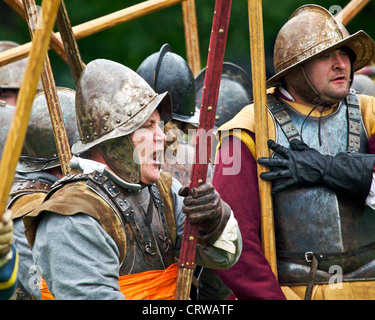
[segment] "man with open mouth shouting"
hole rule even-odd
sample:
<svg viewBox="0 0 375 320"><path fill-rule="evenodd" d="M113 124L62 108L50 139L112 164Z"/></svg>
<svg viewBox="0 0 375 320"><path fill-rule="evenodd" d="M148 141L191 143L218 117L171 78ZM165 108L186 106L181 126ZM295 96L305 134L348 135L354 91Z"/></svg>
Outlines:
<svg viewBox="0 0 375 320"><path fill-rule="evenodd" d="M200 228L199 242L196 255L196 263L213 268L229 268L239 259L242 242L237 223L230 208L209 183L192 189L191 195L186 196L185 190L178 181L159 171L165 137L162 123L171 119L171 101L168 93L157 94L137 73L118 63L98 58L86 65L77 86L76 103L77 121L81 140L72 146L73 158L69 166L80 169L82 173L68 175L56 183L40 207L33 213L33 217L25 220L27 236L32 247L34 260L42 270L42 299L174 299L177 273L176 257L179 253L185 216L193 223L198 223Z"/></svg>

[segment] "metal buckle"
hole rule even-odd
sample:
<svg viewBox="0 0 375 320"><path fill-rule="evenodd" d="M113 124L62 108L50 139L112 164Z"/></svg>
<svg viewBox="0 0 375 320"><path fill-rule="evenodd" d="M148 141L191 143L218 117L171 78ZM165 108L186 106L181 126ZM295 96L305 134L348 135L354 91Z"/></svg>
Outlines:
<svg viewBox="0 0 375 320"><path fill-rule="evenodd" d="M313 258L313 252L309 251L311 252L306 252L305 255L305 259L308 263L312 262ZM309 257L310 255L310 259Z"/></svg>

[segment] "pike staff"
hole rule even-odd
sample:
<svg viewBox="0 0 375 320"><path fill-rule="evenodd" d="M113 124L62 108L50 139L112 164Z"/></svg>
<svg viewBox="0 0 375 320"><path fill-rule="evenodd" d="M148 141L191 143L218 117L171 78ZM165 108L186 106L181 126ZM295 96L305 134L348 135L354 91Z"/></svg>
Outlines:
<svg viewBox="0 0 375 320"><path fill-rule="evenodd" d="M13 182L16 168L22 149L25 137L32 105L43 64L49 45L52 31L55 21L60 0L49 0L42 3L43 28L36 30L34 40L33 38L31 49L24 76L17 101L15 112L11 124L5 144L2 157L0 163L0 172L2 179L0 186L0 195L1 199L0 206L0 216L4 212L8 202L9 193Z"/></svg>
<svg viewBox="0 0 375 320"><path fill-rule="evenodd" d="M64 121L58 96L49 57L46 53L41 77L49 112L57 150L61 166L62 174L65 175L70 173L69 162L72 156L66 132ZM35 0L23 0L26 16L31 23L29 23L29 27L31 38L34 38L35 32L32 27L38 25L34 15L32 14L31 9L36 7Z"/></svg>
<svg viewBox="0 0 375 320"><path fill-rule="evenodd" d="M214 124L218 95L219 91L227 37L231 5L232 0L216 0L215 5L208 55L206 71L202 96L202 103L200 113L199 125L197 131L197 141L195 155L195 162L192 167L191 179L191 183L190 187L197 187L206 181L211 145L211 135L205 134L212 132ZM189 299L191 283L195 265L195 258L198 234L198 226L190 223L189 219L185 219L184 229L179 260L179 265L175 295L175 300L185 300ZM202 153L206 158L200 157ZM210 138L206 140L207 135Z"/></svg>
<svg viewBox="0 0 375 320"><path fill-rule="evenodd" d="M255 117L256 153L257 158L262 157L269 157L269 149L267 144L268 136L267 109L266 80L263 29L262 6L261 0L248 0L249 31L250 35L250 44L252 71L253 95L254 99ZM271 190L272 186L270 182L262 180L259 175L267 170L264 166L257 164L258 180L261 217L261 236L264 254L270 264L275 275L277 276L276 247L275 242L275 233L273 213L273 204L271 194Z"/></svg>

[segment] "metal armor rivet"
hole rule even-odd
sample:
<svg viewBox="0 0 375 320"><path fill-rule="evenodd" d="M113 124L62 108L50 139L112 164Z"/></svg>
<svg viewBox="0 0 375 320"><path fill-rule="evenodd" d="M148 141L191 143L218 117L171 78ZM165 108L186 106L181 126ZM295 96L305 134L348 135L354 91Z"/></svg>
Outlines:
<svg viewBox="0 0 375 320"><path fill-rule="evenodd" d="M194 237L193 236L189 236L189 241L193 241L194 239Z"/></svg>
<svg viewBox="0 0 375 320"><path fill-rule="evenodd" d="M151 93L149 93L149 97L153 97L153 94Z"/></svg>
<svg viewBox="0 0 375 320"><path fill-rule="evenodd" d="M202 184L203 182L202 178L201 180L200 178L198 181L199 184Z"/></svg>
<svg viewBox="0 0 375 320"><path fill-rule="evenodd" d="M108 113L106 116L105 114L105 119L108 119L109 117Z"/></svg>
<svg viewBox="0 0 375 320"><path fill-rule="evenodd" d="M122 121L119 119L117 119L116 122L119 123Z"/></svg>
<svg viewBox="0 0 375 320"><path fill-rule="evenodd" d="M106 126L102 129L107 130L108 128Z"/></svg>
<svg viewBox="0 0 375 320"><path fill-rule="evenodd" d="M210 105L207 109L208 111L212 111L212 107Z"/></svg>
<svg viewBox="0 0 375 320"><path fill-rule="evenodd" d="M89 136L86 136L87 139L89 139Z"/></svg>
<svg viewBox="0 0 375 320"><path fill-rule="evenodd" d="M189 266L189 262L187 262L186 265Z"/></svg>
<svg viewBox="0 0 375 320"><path fill-rule="evenodd" d="M132 114L130 110L127 114L129 116L133 115Z"/></svg>
<svg viewBox="0 0 375 320"><path fill-rule="evenodd" d="M144 103L142 102L141 101L140 106L144 106Z"/></svg>
<svg viewBox="0 0 375 320"><path fill-rule="evenodd" d="M91 123L88 125L93 126L93 123L89 122Z"/></svg>
<svg viewBox="0 0 375 320"><path fill-rule="evenodd" d="M219 34L225 33L224 32L224 30L223 29L219 29Z"/></svg>
<svg viewBox="0 0 375 320"><path fill-rule="evenodd" d="M134 210L132 208L131 213L134 213Z"/></svg>

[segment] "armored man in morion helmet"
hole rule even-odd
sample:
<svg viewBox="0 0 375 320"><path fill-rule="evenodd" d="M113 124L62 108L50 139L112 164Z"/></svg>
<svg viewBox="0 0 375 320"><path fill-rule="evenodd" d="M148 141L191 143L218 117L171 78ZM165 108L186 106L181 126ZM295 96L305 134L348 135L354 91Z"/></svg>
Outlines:
<svg viewBox="0 0 375 320"><path fill-rule="evenodd" d="M246 106L231 120L219 128L220 148L216 162L213 184L223 198L231 207L239 224L243 238L243 251L240 261L229 271L217 271L221 277L239 299L370 299L375 297L375 226L374 197L375 185L372 181L375 161L374 135L375 129L375 101L373 97L357 94L351 87L354 72L370 63L375 53L375 43L363 30L351 35L325 8L314 5L305 5L296 10L278 33L274 49L274 63L276 74L268 80L268 144L271 150L272 157L258 159L259 163L270 168L269 172L262 173L261 178L273 181L272 191L274 211L278 275L276 279L262 252L259 231L260 220L256 168L254 117L254 105ZM240 140L240 152L237 157L241 169L238 175L224 175L223 170L234 164L229 162L234 142ZM236 192L226 192L228 185L236 185Z"/></svg>
<svg viewBox="0 0 375 320"><path fill-rule="evenodd" d="M168 93L157 94L137 73L118 63L98 58L86 65L77 86L76 97L76 111L78 128L81 140L72 146L73 158L69 166L82 170L82 173L69 174L54 184L43 202L25 222L26 234L31 245L34 261L42 271L41 299L174 299L177 273L176 257L178 259L185 217L198 224L200 231L195 263L212 268L230 268L239 258L242 243L237 223L230 208L220 197L211 184L203 184L186 196L186 189L168 174L161 175L159 170L165 137L162 124L171 118L171 101Z"/></svg>

